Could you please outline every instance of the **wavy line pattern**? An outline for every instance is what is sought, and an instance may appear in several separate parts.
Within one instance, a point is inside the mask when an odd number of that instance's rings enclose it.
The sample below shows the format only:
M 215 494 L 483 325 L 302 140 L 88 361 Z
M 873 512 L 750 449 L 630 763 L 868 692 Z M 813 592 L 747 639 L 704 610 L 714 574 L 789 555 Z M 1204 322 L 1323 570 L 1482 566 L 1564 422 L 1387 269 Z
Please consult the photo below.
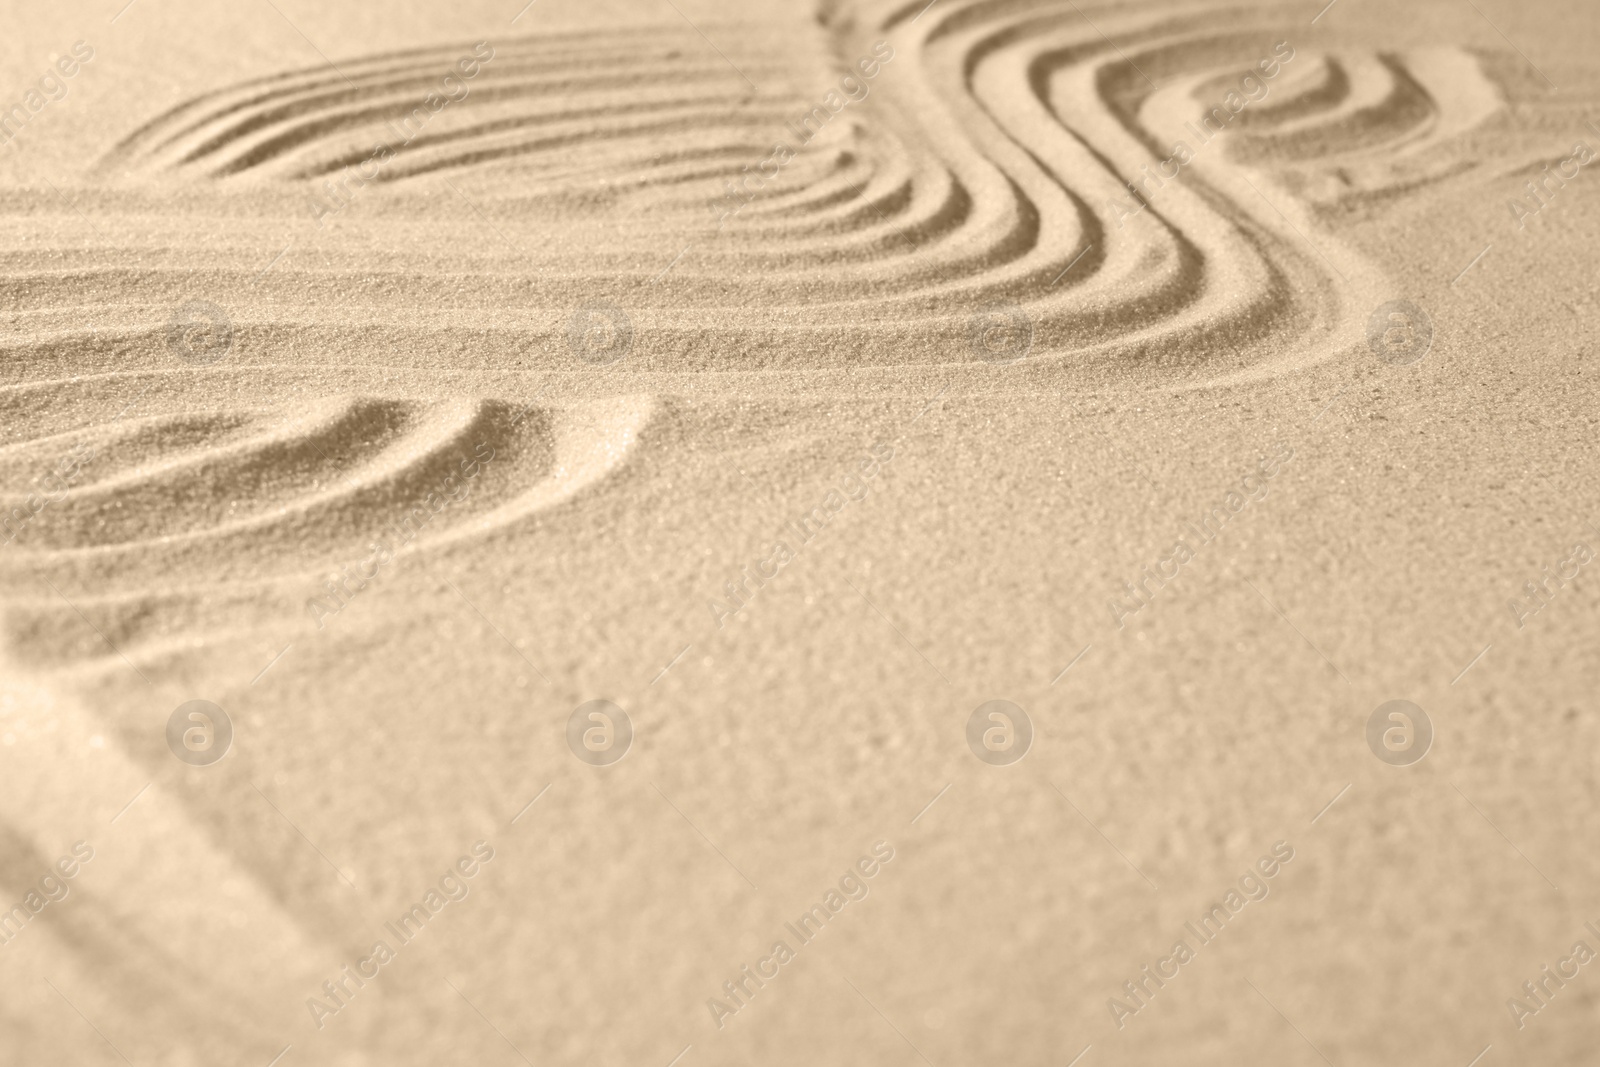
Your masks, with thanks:
M 100 458 L 66 498 L 18 531 L 0 567 L 114 576 L 105 603 L 127 601 L 108 627 L 190 610 L 152 593 L 174 566 L 241 582 L 358 560 L 386 517 L 426 496 L 485 440 L 497 457 L 418 543 L 471 536 L 559 504 L 617 469 L 648 420 L 652 402 L 636 396 L 529 412 L 478 395 L 423 401 L 376 392 L 309 392 L 297 404 L 200 412 L 186 400 L 192 375 L 266 372 L 280 348 L 357 354 L 418 382 L 445 350 L 497 366 L 587 372 L 568 344 L 573 305 L 601 296 L 629 309 L 635 339 L 625 372 L 851 372 L 860 367 L 979 365 L 995 329 L 970 328 L 984 308 L 1016 309 L 1032 341 L 1026 372 L 1059 382 L 1171 387 L 1286 372 L 1359 345 L 1367 312 L 1389 294 L 1381 273 L 1336 237 L 1331 223 L 1467 169 L 1461 141 L 1503 105 L 1477 56 L 1451 46 L 1396 53 L 1315 50 L 1277 11 L 1240 4 L 1199 10 L 1035 0 L 825 4 L 814 55 L 735 23 L 700 27 L 713 38 L 750 42 L 732 62 L 686 26 L 559 34 L 377 54 L 240 82 L 183 101 L 131 132 L 100 161 L 101 187 L 130 194 L 153 183 L 180 183 L 195 203 L 273 205 L 309 225 L 311 199 L 340 195 L 397 223 L 367 242 L 329 243 L 264 270 L 255 244 L 75 253 L 54 271 L 0 270 L 0 297 L 32 326 L 33 341 L 8 353 L 37 376 L 0 391 L 9 434 L 0 446 L 0 504 L 23 508 L 41 468 L 78 447 Z M 169 308 L 196 291 L 250 294 L 251 321 L 239 321 L 236 368 L 174 372 L 146 311 Z M 438 256 L 438 232 L 415 229 L 443 194 L 495 250 Z M 123 419 L 97 400 L 107 382 L 122 396 L 152 386 L 153 408 Z M 382 141 L 393 153 L 371 179 L 350 181 Z M 90 306 L 105 333 L 85 334 L 80 321 Z M 842 79 L 875 55 L 876 76 Z M 24 617 L 13 637 L 47 625 Z
M 1208 143 L 1201 118 L 1238 93 L 1240 78 L 1301 30 L 1269 10 L 1232 6 L 1184 13 L 1034 0 L 953 1 L 825 9 L 820 16 L 839 77 L 883 40 L 894 50 L 859 104 L 751 87 L 689 30 L 501 42 L 471 90 L 401 148 L 395 126 L 470 46 L 381 55 L 326 68 L 248 81 L 179 105 L 130 135 L 105 161 L 107 170 L 230 182 L 248 176 L 316 190 L 369 157 L 377 140 L 397 146 L 374 183 L 400 192 L 420 179 L 512 169 L 518 180 L 497 182 L 500 200 L 552 200 L 639 225 L 627 238 L 548 258 L 565 280 L 656 315 L 648 341 L 667 360 L 706 335 L 735 335 L 762 358 L 805 365 L 808 350 L 863 363 L 975 361 L 962 337 L 967 316 L 995 303 L 1026 307 L 1035 327 L 1034 356 L 1080 370 L 1158 367 L 1163 375 L 1187 380 L 1328 354 L 1355 340 L 1350 304 L 1369 306 L 1383 279 L 1319 225 L 1322 212 L 1354 209 L 1467 167 L 1450 144 L 1500 106 L 1498 94 L 1469 53 L 1446 47 L 1404 54 L 1320 53 L 1302 45 L 1253 99 Z M 656 247 L 662 266 L 688 235 L 695 253 L 673 269 L 670 293 L 652 286 L 661 265 L 639 263 L 640 247 Z M 1198 157 L 1179 177 L 1153 184 L 1147 177 L 1182 140 Z M 795 152 L 775 176 L 751 178 L 778 142 Z M 1149 208 L 1128 218 L 1129 182 L 1138 183 Z M 695 312 L 710 306 L 721 312 L 713 329 Z M 728 198 L 729 182 L 760 192 Z M 822 132 L 802 141 L 804 116 Z M 749 65 L 780 62 L 755 53 Z

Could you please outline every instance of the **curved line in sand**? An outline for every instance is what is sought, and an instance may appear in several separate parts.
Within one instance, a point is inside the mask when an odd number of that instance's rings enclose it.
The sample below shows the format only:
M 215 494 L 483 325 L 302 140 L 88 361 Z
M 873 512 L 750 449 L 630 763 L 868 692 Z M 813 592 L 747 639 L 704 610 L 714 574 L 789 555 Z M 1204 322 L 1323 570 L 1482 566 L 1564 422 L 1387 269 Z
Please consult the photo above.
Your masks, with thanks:
M 160 570 L 160 560 L 182 556 L 203 570 L 220 571 L 231 552 L 260 556 L 264 547 L 275 546 L 275 559 L 261 560 L 264 574 L 308 573 L 362 554 L 364 544 L 419 507 L 426 518 L 410 547 L 424 548 L 469 538 L 558 507 L 600 483 L 630 457 L 655 408 L 649 397 L 623 396 L 565 406 L 516 406 L 505 401 L 462 398 L 427 403 L 365 396 L 326 399 L 309 410 L 252 412 L 257 421 L 229 412 L 207 417 L 228 430 L 227 441 L 209 442 L 202 434 L 178 442 L 175 450 L 150 440 L 148 451 L 102 477 L 87 463 L 85 475 L 56 503 L 51 503 L 5 548 L 6 560 L 28 568 L 86 565 Z M 194 414 L 180 411 L 125 421 L 112 420 L 9 445 L 0 457 L 0 476 L 14 486 L 0 497 L 6 511 L 25 498 L 24 481 L 39 468 L 39 441 L 63 447 L 85 441 L 98 456 L 112 456 L 113 449 Z M 30 384 L 28 393 L 50 386 L 82 390 L 80 381 Z M 221 506 L 229 498 L 247 498 L 244 510 Z M 430 493 L 447 502 L 435 510 L 429 507 Z M 156 514 L 176 524 L 151 528 Z
M 655 335 L 664 351 L 682 351 L 696 335 L 761 344 L 936 365 L 974 362 L 965 340 L 970 315 L 993 303 L 1022 305 L 1034 323 L 1034 361 L 1101 375 L 1145 367 L 1173 386 L 1275 372 L 1334 357 L 1359 344 L 1365 315 L 1391 288 L 1379 269 L 1333 237 L 1322 217 L 1461 170 L 1441 147 L 1494 112 L 1499 98 L 1470 54 L 1446 47 L 1402 55 L 1316 52 L 1302 41 L 1266 97 L 1251 102 L 1211 144 L 1188 133 L 1254 63 L 1303 30 L 1273 9 L 1234 4 L 1198 11 L 1017 0 L 947 0 L 936 6 L 909 2 L 829 19 L 827 46 L 843 65 L 888 36 L 897 51 L 875 80 L 870 110 L 845 108 L 726 228 L 673 274 L 674 307 L 659 306 Z M 680 27 L 631 56 L 637 37 L 597 40 L 584 55 L 557 60 L 552 39 L 505 41 L 468 98 L 425 128 L 374 181 L 395 196 L 423 175 L 510 167 L 530 178 L 531 192 L 604 213 L 646 194 L 661 225 L 707 222 L 718 185 L 762 157 L 761 135 L 792 137 L 807 101 L 756 92 L 679 40 Z M 370 156 L 373 137 L 462 46 L 362 58 L 348 66 L 354 86 L 319 70 L 255 79 L 177 106 L 123 141 L 106 165 L 207 181 L 251 175 L 304 189 Z M 626 282 L 646 300 L 653 272 L 559 260 L 573 284 Z M 1152 182 L 1179 138 L 1197 155 L 1179 176 Z M 719 115 L 717 101 L 743 100 Z

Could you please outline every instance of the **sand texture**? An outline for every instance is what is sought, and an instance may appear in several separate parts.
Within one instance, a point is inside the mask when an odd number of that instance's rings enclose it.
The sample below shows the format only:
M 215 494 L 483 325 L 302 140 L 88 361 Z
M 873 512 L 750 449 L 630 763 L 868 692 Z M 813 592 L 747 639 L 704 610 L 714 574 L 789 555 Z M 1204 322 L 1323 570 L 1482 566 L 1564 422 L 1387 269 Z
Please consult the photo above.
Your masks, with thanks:
M 10 6 L 0 57 L 0 1064 L 171 1067 L 1216 1065 L 1578 1067 L 1600 1058 L 1600 498 L 1595 331 L 1600 312 L 1600 12 L 1590 0 L 1320 0 L 1224 5 L 1202 0 L 533 0 L 78 1 Z

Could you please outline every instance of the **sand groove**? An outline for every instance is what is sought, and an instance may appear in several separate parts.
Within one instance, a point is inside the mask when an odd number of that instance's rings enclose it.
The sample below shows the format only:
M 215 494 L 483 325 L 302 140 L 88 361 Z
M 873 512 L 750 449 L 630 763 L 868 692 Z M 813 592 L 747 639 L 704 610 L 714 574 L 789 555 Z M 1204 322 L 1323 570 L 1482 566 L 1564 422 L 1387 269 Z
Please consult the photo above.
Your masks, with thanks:
M 250 175 L 320 195 L 388 143 L 396 152 L 369 182 L 398 195 L 429 175 L 514 174 L 490 197 L 525 204 L 557 202 L 598 219 L 625 220 L 633 233 L 548 257 L 562 277 L 654 314 L 640 347 L 674 361 L 706 327 L 696 309 L 717 309 L 716 336 L 744 337 L 751 358 L 795 360 L 812 347 L 858 362 L 974 362 L 983 356 L 965 342 L 967 318 L 985 307 L 1020 305 L 1033 321 L 1032 357 L 1088 372 L 1146 367 L 1180 380 L 1327 358 L 1360 339 L 1355 314 L 1386 288 L 1381 272 L 1333 239 L 1317 213 L 1353 209 L 1465 167 L 1448 146 L 1500 105 L 1472 55 L 1449 47 L 1402 55 L 1314 51 L 1298 27 L 1261 8 L 1230 6 L 1195 12 L 997 0 L 959 2 L 824 9 L 826 48 L 863 97 L 833 113 L 794 70 L 752 88 L 681 34 L 561 37 L 500 41 L 463 98 L 403 142 L 403 116 L 470 44 L 362 58 L 345 65 L 351 84 L 318 69 L 250 81 L 186 102 L 140 127 L 105 160 L 107 173 L 181 175 L 223 186 Z M 636 250 L 657 242 L 663 261 L 686 237 L 699 239 L 663 289 Z M 874 78 L 861 76 L 859 58 L 879 59 Z M 751 66 L 783 62 L 753 48 Z
M 201 415 L 171 396 L 161 401 L 174 410 L 87 423 L 64 431 L 27 435 L 45 428 L 44 412 L 76 411 L 92 384 L 79 380 L 4 391 L 17 423 L 13 438 L 0 447 L 0 508 L 10 515 L 0 565 L 15 583 L 41 591 L 13 602 L 6 621 L 12 646 L 32 648 L 34 663 L 108 653 L 98 633 L 129 649 L 149 635 L 186 635 L 249 624 L 254 612 L 236 613 L 251 598 L 280 598 L 296 616 L 325 576 L 383 569 L 394 558 L 493 533 L 558 507 L 599 484 L 628 459 L 652 411 L 650 401 L 632 396 L 560 407 L 468 398 L 432 401 L 354 395 Z M 171 585 L 173 573 L 203 576 L 201 584 Z M 40 578 L 73 592 L 68 606 Z

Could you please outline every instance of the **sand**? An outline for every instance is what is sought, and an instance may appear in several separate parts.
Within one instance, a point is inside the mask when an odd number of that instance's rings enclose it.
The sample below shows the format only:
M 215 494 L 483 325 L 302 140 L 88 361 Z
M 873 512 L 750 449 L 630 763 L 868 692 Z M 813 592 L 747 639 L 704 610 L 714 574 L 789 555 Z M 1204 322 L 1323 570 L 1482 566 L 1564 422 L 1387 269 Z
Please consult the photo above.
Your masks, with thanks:
M 778 2 L 195 3 L 103 1 L 16 9 L 0 49 L 0 490 L 6 514 L 0 560 L 0 1061 L 9 1064 L 906 1064 L 1581 1064 L 1600 1038 L 1596 549 L 1600 549 L 1594 350 L 1600 21 L 1587 3 L 1430 3 Z

